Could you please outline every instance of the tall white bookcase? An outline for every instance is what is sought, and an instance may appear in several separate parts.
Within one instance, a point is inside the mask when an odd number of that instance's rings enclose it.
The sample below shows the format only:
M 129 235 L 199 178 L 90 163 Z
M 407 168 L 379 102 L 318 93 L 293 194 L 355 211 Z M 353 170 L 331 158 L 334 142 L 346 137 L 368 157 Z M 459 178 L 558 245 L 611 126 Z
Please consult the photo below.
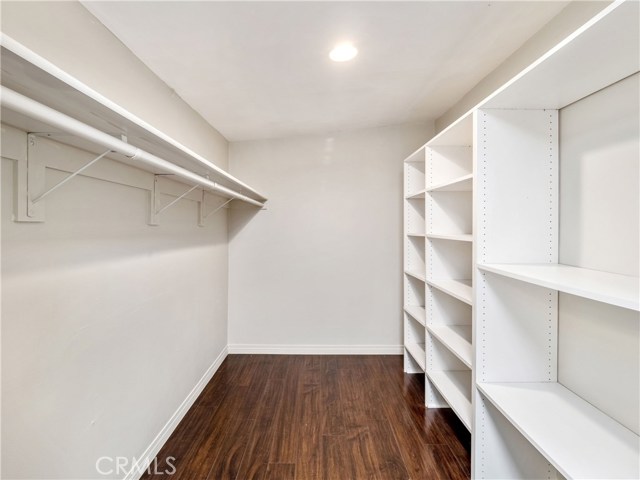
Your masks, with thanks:
M 425 400 L 428 407 L 451 407 L 467 428 L 471 430 L 472 412 L 472 317 L 473 173 L 472 141 L 473 137 L 473 116 L 469 115 L 456 122 L 405 160 L 405 214 L 404 297 L 405 371 L 409 373 L 426 373 Z
M 404 370 L 410 373 L 425 372 L 426 357 L 425 350 L 425 282 L 426 278 L 425 249 L 425 152 L 422 148 L 405 160 L 404 169 L 405 192 L 404 207 L 404 341 L 405 348 L 404 361 Z
M 424 146 L 425 198 L 424 216 L 425 314 L 425 402 L 428 407 L 450 406 L 472 433 L 472 477 L 486 479 L 541 478 L 640 479 L 640 176 L 640 3 L 615 2 Z
M 451 407 L 466 427 L 471 430 L 472 410 L 472 343 L 472 256 L 473 234 L 472 230 L 473 206 L 472 116 L 466 116 L 426 144 L 426 271 L 426 365 L 425 400 L 428 407 Z

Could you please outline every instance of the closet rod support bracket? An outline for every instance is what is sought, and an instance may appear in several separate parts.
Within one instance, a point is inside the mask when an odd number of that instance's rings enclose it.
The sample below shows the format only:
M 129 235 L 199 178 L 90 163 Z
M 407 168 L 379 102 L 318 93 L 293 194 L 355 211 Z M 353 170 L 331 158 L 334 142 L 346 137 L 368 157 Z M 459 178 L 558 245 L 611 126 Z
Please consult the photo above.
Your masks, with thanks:
M 103 158 L 112 151 L 108 150 L 103 153 L 88 162 L 78 169 L 73 172 L 55 185 L 31 200 L 31 204 L 34 205 L 38 203 L 55 191 L 67 183 L 79 174 Z
M 27 133 L 26 138 L 26 156 L 18 159 L 14 176 L 15 188 L 15 201 L 14 222 L 45 222 L 44 202 L 40 203 L 44 199 L 111 152 L 110 149 L 73 171 L 70 171 L 68 176 L 49 189 L 46 189 L 46 162 L 43 156 L 43 151 L 38 152 L 38 139 L 49 134 L 35 133 Z
M 151 193 L 150 212 L 149 225 L 154 226 L 159 226 L 158 216 L 184 198 L 192 192 L 201 187 L 198 185 L 193 186 L 183 193 L 167 204 L 159 208 L 160 202 L 160 193 L 161 195 L 160 187 L 158 182 L 160 177 L 168 176 L 164 174 L 156 174 L 154 177 L 153 189 Z
M 232 201 L 234 200 L 233 198 L 227 199 L 224 202 L 207 213 L 205 213 L 205 199 L 203 195 L 200 205 L 199 226 L 204 226 L 204 222 L 207 218 L 211 216 L 226 206 Z

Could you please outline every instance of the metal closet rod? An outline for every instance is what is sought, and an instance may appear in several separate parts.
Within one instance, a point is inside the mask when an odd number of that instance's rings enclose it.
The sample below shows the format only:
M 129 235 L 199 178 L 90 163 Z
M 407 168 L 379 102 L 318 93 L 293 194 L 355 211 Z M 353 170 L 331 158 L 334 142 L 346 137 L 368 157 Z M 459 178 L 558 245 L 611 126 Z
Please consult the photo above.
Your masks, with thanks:
M 6 87 L 0 85 L 0 103 L 8 109 L 17 112 L 78 137 L 82 138 L 139 162 L 177 176 L 189 183 L 194 184 L 204 189 L 220 193 L 228 198 L 239 200 L 263 208 L 263 203 L 203 177 L 186 169 L 138 148 L 49 107 Z

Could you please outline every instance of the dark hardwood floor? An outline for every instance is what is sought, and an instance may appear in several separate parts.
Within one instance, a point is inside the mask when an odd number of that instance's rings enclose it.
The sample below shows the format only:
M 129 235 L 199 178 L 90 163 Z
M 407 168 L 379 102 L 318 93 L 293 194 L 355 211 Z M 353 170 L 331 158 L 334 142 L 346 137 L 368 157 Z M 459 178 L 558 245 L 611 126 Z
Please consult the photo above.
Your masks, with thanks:
M 230 355 L 159 453 L 155 470 L 164 474 L 145 474 L 144 479 L 199 480 L 235 479 L 240 480 L 289 480 L 324 479 L 347 480 L 374 479 L 384 480 L 407 479 L 468 479 L 470 475 L 469 433 L 450 410 L 424 408 L 424 375 L 407 375 L 402 373 L 402 356 Z M 164 470 L 172 471 L 166 459 L 176 468 L 175 474 L 168 476 Z

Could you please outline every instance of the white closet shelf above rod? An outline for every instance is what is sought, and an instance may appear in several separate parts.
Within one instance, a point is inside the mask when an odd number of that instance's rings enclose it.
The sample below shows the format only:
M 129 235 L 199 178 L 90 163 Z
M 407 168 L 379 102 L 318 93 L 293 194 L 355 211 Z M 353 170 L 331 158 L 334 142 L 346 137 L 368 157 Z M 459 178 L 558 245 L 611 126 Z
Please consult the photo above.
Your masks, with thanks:
M 106 97 L 79 79 L 0 31 L 0 56 L 2 60 L 2 86 L 117 139 L 123 138 L 130 146 L 137 146 L 142 152 L 186 170 L 188 175 L 202 185 L 202 178 L 216 184 L 218 188 L 210 189 L 210 183 L 202 186 L 219 195 L 244 201 L 243 196 L 258 203 L 247 202 L 252 205 L 261 206 L 266 202 L 267 198 L 248 185 L 221 168 L 208 158 L 203 157 L 111 99 Z M 92 150 L 96 146 L 82 138 L 69 134 L 64 131 L 56 132 L 48 125 L 3 107 L 3 122 L 21 130 L 53 137 L 59 142 L 85 150 Z M 137 162 L 138 166 L 154 173 L 167 173 L 157 167 L 145 168 L 143 162 Z M 177 132 L 187 136 L 195 133 L 178 129 Z M 175 178 L 184 183 L 195 185 L 192 181 Z M 167 172 L 176 176 L 176 172 Z
M 256 206 L 261 207 L 265 204 L 203 177 L 123 141 L 18 93 L 4 86 L 0 86 L 0 102 L 3 107 L 83 139 L 129 158 L 134 165 L 138 163 L 159 171 L 176 176 L 186 183 L 198 186 L 222 196 L 246 202 Z

